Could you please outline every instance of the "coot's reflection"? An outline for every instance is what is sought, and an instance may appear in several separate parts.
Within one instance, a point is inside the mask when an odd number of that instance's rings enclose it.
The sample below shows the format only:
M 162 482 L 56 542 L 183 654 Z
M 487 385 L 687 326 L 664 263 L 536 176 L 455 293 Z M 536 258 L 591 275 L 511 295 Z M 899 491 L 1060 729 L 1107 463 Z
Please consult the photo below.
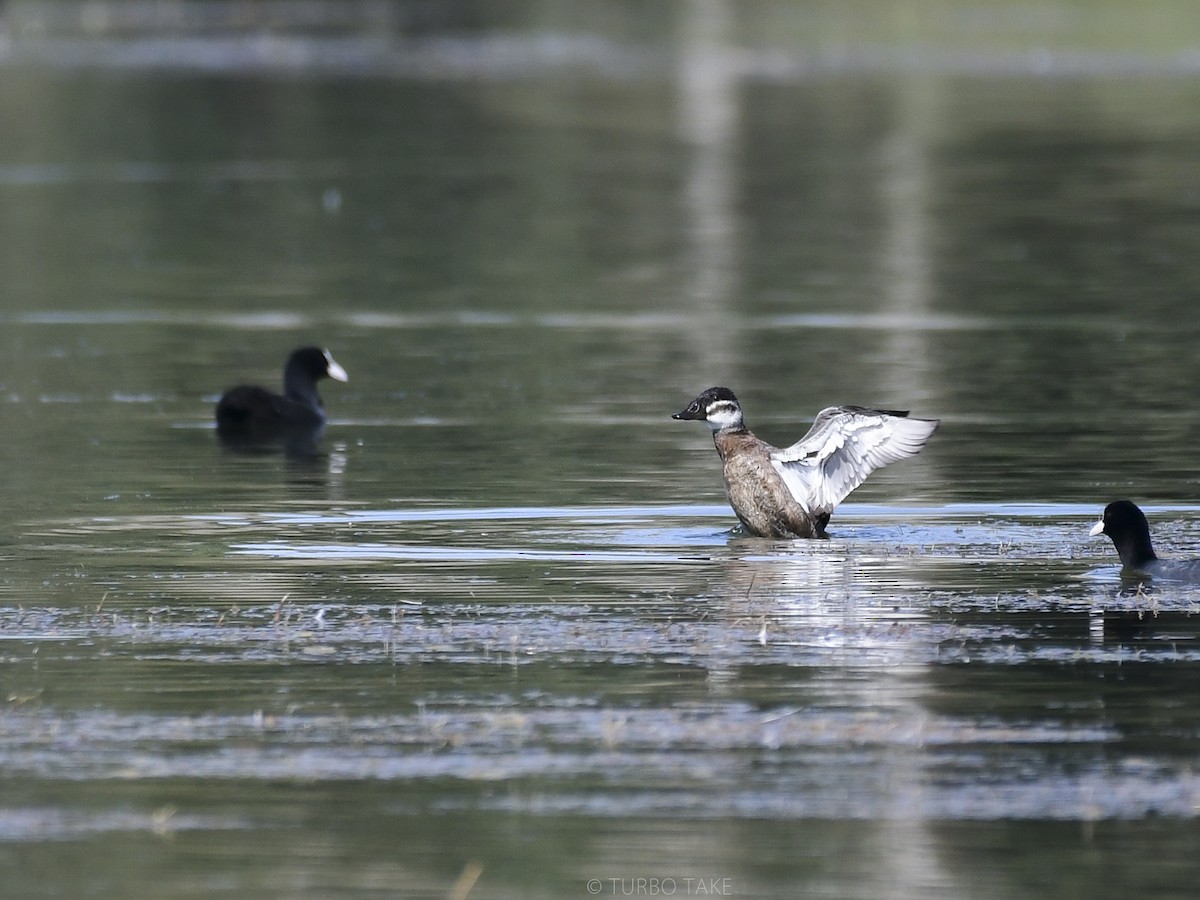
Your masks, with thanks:
M 268 455 L 281 453 L 291 460 L 320 462 L 327 454 L 321 449 L 321 440 L 325 431 L 324 424 L 311 428 L 243 429 L 233 432 L 218 428 L 218 438 L 223 448 L 234 453 L 246 455 Z

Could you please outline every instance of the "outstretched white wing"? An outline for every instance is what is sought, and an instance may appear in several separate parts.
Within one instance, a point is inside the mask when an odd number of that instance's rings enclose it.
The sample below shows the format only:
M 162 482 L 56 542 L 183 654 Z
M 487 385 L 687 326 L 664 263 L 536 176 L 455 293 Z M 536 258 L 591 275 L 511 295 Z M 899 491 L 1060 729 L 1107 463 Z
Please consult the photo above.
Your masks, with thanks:
M 772 450 L 771 461 L 794 497 L 807 511 L 829 513 L 874 470 L 890 463 L 916 455 L 941 423 L 937 420 L 911 419 L 904 413 L 845 406 L 825 408 L 817 415 L 809 432 L 793 446 Z

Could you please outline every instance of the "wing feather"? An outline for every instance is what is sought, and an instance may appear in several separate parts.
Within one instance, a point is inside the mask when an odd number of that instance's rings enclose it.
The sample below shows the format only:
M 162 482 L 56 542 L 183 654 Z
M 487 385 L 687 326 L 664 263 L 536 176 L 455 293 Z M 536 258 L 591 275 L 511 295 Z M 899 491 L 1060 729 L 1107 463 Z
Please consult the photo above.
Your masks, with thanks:
M 771 461 L 794 497 L 807 511 L 828 513 L 876 469 L 896 461 L 912 457 L 920 451 L 940 424 L 938 420 L 910 419 L 907 412 L 875 410 L 849 406 L 827 408 L 818 413 L 808 433 L 792 446 L 771 451 Z

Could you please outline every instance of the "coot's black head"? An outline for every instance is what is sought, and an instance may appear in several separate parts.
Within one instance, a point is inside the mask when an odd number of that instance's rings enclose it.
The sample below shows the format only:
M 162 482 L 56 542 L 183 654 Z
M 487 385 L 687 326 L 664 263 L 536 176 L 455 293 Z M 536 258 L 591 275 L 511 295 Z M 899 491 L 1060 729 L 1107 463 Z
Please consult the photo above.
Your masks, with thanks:
M 1143 532 L 1149 534 L 1148 522 L 1144 514 L 1136 504 L 1128 500 L 1119 500 L 1111 502 L 1107 505 L 1100 520 L 1094 525 L 1090 533 L 1093 536 L 1104 534 L 1114 538 L 1123 534 Z
M 713 387 L 704 391 L 682 410 L 671 417 L 678 420 L 690 420 L 705 421 L 714 431 L 726 428 L 741 428 L 743 424 L 743 414 L 739 403 L 732 391 L 724 387 Z
M 1123 564 L 1128 568 L 1139 568 L 1157 558 L 1152 546 L 1147 519 L 1139 507 L 1129 500 L 1117 500 L 1107 505 L 1100 520 L 1092 528 L 1089 535 L 1094 536 L 1102 534 L 1109 536 L 1117 550 Z
M 285 384 L 290 386 L 294 378 L 312 384 L 326 377 L 342 382 L 348 382 L 348 374 L 332 357 L 328 350 L 313 345 L 296 349 L 290 356 L 285 367 Z

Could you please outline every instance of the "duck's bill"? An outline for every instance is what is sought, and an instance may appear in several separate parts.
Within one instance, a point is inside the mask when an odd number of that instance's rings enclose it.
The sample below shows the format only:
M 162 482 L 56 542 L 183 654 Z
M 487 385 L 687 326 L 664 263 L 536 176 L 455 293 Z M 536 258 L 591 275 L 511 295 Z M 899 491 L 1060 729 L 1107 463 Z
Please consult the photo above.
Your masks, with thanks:
M 1102 518 L 1089 530 L 1089 536 L 1096 536 L 1102 534 L 1104 530 L 1104 522 Z

